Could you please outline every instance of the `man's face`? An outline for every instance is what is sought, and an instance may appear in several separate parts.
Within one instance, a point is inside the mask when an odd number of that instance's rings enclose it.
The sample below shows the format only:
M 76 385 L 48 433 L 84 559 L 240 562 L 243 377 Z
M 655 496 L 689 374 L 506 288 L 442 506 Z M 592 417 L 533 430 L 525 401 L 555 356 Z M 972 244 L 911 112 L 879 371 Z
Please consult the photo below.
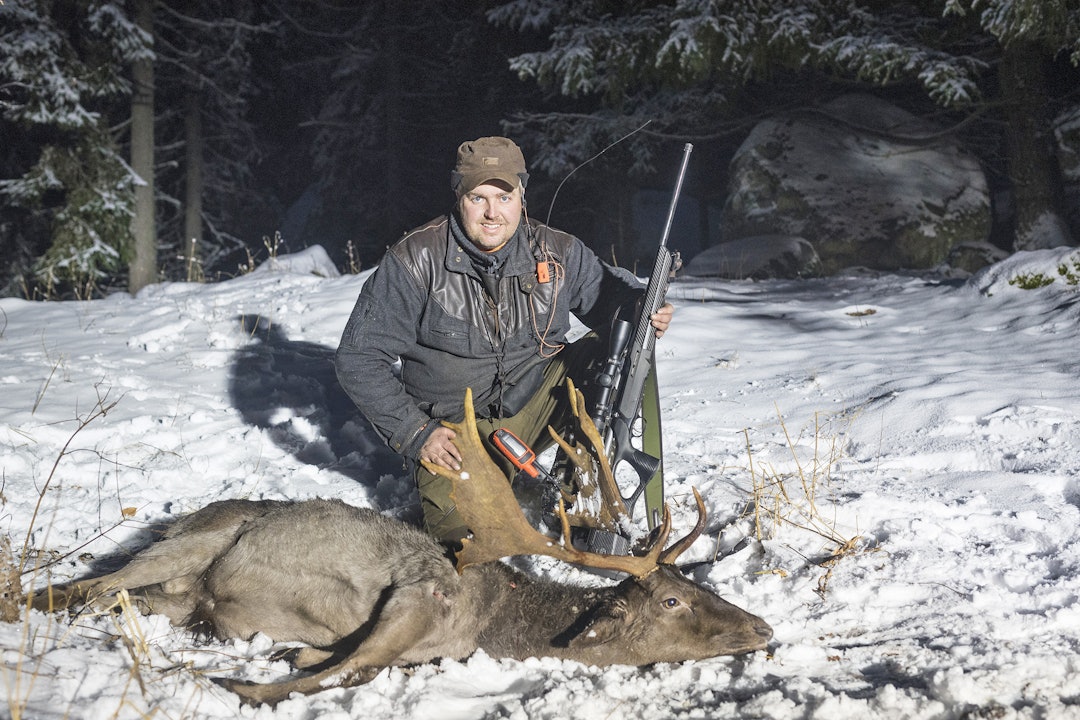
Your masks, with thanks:
M 521 220 L 522 212 L 522 199 L 520 186 L 513 188 L 497 180 L 493 180 L 488 183 L 481 184 L 461 197 L 459 201 L 459 213 L 466 235 L 479 248 L 486 251 L 494 251 L 503 246 L 515 233 Z

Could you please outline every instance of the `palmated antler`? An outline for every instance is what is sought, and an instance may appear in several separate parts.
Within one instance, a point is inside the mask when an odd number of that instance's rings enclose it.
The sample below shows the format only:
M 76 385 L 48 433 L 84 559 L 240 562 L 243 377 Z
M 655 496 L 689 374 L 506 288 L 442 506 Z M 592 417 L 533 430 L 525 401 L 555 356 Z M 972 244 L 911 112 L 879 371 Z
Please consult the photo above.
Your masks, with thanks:
M 489 455 L 480 438 L 476 423 L 471 389 L 467 389 L 465 400 L 465 416 L 462 424 L 443 422 L 456 433 L 455 442 L 463 458 L 461 471 L 456 471 L 424 461 L 424 468 L 448 479 L 452 484 L 451 496 L 459 513 L 472 533 L 471 537 L 464 539 L 456 557 L 459 572 L 469 565 L 493 561 L 506 556 L 532 554 L 545 555 L 564 561 L 592 568 L 619 571 L 642 578 L 656 569 L 660 562 L 672 560 L 695 539 L 704 523 L 704 506 L 698 497 L 699 521 L 696 531 L 665 553 L 663 547 L 670 532 L 671 520 L 670 513 L 666 507 L 663 520 L 646 552 L 639 556 L 607 555 L 578 550 L 570 543 L 570 531 L 564 505 L 560 501 L 559 516 L 562 527 L 562 542 L 557 542 L 539 532 L 526 519 L 506 477 Z

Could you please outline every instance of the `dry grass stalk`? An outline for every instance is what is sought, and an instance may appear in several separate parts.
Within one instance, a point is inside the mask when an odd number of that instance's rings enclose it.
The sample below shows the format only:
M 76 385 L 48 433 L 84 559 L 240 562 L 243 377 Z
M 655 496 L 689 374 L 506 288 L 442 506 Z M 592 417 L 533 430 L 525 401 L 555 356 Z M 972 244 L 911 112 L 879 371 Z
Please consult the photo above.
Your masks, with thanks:
M 858 552 L 860 538 L 858 534 L 850 536 L 838 529 L 835 504 L 829 514 L 823 513 L 818 501 L 831 485 L 833 469 L 843 455 L 841 444 L 836 436 L 824 440 L 819 414 L 815 414 L 812 457 L 807 460 L 799 456 L 799 439 L 793 439 L 782 416 L 778 411 L 778 418 L 793 460 L 793 470 L 784 472 L 754 458 L 748 433 L 744 431 L 746 442 L 753 497 L 746 511 L 753 513 L 755 535 L 759 541 L 777 537 L 785 525 L 813 533 L 825 541 L 826 559 L 810 561 L 828 571 L 819 580 L 816 592 L 824 597 L 834 566 L 841 558 Z
M 22 604 L 21 584 L 19 568 L 14 555 L 11 537 L 6 535 L 0 539 L 0 622 L 13 623 L 20 619 Z
M 95 386 L 98 396 L 94 408 L 85 416 L 76 418 L 77 426 L 71 434 L 57 455 L 48 476 L 40 489 L 37 501 L 27 529 L 27 534 L 22 549 L 19 571 L 21 575 L 29 572 L 25 566 L 31 554 L 30 545 L 33 531 L 47 492 L 55 477 L 58 468 L 62 460 L 72 452 L 71 445 L 80 432 L 97 419 L 106 416 L 117 404 L 119 400 L 109 401 L 110 389 L 102 390 L 99 386 Z
M 113 615 L 114 623 L 117 633 L 132 661 L 130 672 L 130 678 L 136 681 L 143 696 L 146 697 L 146 688 L 142 675 L 142 667 L 150 665 L 150 647 L 142 628 L 139 611 L 134 605 L 127 590 L 122 588 L 116 595 L 116 603 L 120 609 L 120 613 Z
M 86 545 L 130 520 L 133 510 L 119 503 L 120 519 L 112 526 L 63 555 L 32 547 L 32 537 L 48 490 L 53 487 L 61 461 L 74 451 L 74 441 L 87 426 L 108 414 L 120 401 L 110 399 L 111 390 L 95 386 L 98 400 L 89 412 L 75 416 L 76 426 L 58 453 L 47 476 L 40 485 L 37 499 L 20 552 L 15 552 L 20 545 L 9 536 L 0 538 L 0 621 L 22 622 L 21 635 L 13 663 L 0 668 L 0 684 L 6 695 L 6 716 L 14 720 L 23 720 L 29 717 L 27 708 L 46 661 L 47 647 L 64 645 L 70 633 L 76 633 L 86 625 L 77 621 L 58 624 L 52 613 L 48 613 L 45 626 L 33 621 L 30 608 L 31 597 L 22 593 L 22 581 L 27 575 L 29 587 L 38 586 L 37 580 L 49 566 L 80 551 Z M 101 605 L 92 616 L 109 616 L 116 628 L 115 633 L 106 633 L 106 642 L 120 641 L 131 659 L 131 667 L 117 707 L 111 717 L 156 717 L 162 715 L 156 705 L 152 683 L 166 673 L 153 667 L 154 647 L 146 636 L 141 615 L 125 590 L 107 606 Z M 143 701 L 128 691 L 133 684 L 138 686 Z M 201 688 L 190 699 L 195 704 L 205 688 Z M 97 604 L 90 598 L 87 607 L 93 607 Z M 154 676 L 146 676 L 147 669 L 153 670 Z M 0 506 L 6 501 L 0 492 Z M 38 592 L 50 592 L 50 585 Z

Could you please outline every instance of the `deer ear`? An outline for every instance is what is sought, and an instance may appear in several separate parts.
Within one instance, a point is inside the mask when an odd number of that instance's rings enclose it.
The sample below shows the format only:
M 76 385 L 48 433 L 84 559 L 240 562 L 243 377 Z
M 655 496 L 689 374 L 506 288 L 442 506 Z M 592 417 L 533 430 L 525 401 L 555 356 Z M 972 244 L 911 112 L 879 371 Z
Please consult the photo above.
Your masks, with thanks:
M 595 619 L 579 634 L 570 640 L 569 647 L 577 649 L 602 645 L 618 637 L 626 624 L 621 618 L 601 617 Z
M 581 648 L 601 645 L 624 635 L 627 627 L 631 622 L 631 614 L 626 603 L 621 599 L 615 602 L 607 603 L 597 608 L 594 615 L 580 632 L 569 640 L 568 646 L 572 648 Z

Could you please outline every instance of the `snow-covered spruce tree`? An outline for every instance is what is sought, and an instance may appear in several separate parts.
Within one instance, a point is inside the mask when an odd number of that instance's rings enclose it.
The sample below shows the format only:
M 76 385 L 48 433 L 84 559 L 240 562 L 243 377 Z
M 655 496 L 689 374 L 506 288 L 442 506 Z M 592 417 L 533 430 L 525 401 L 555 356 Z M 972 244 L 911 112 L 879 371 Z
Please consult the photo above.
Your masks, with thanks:
M 1060 204 L 1060 179 L 1050 146 L 1048 68 L 1054 61 L 1080 65 L 1080 4 L 1074 0 L 913 0 L 909 2 L 847 0 L 512 0 L 489 11 L 491 22 L 529 34 L 547 33 L 551 41 L 544 50 L 516 55 L 510 63 L 520 75 L 571 98 L 591 97 L 601 102 L 601 109 L 573 122 L 590 125 L 654 118 L 653 130 L 675 134 L 708 136 L 733 115 L 732 101 L 747 101 L 746 86 L 761 88 L 793 76 L 811 82 L 863 83 L 873 86 L 918 88 L 940 108 L 998 116 L 1007 154 L 1007 172 L 1014 198 L 1015 249 L 1071 243 Z M 566 137 L 567 116 L 550 115 L 522 119 L 519 128 L 561 126 L 547 135 Z M 578 160 L 587 153 L 556 139 L 549 144 Z
M 6 221 L 0 225 L 0 245 L 14 258 L 34 265 L 13 269 L 24 278 L 5 277 L 9 291 L 28 290 L 54 294 L 88 295 L 97 284 L 121 270 L 129 250 L 133 177 L 118 150 L 110 125 L 130 88 L 123 75 L 130 59 L 145 51 L 145 41 L 113 2 L 8 0 L 0 9 L 0 106 L 5 140 L 12 143 L 3 160 L 0 193 L 4 198 Z M 42 238 L 20 230 L 34 225 L 47 229 Z

